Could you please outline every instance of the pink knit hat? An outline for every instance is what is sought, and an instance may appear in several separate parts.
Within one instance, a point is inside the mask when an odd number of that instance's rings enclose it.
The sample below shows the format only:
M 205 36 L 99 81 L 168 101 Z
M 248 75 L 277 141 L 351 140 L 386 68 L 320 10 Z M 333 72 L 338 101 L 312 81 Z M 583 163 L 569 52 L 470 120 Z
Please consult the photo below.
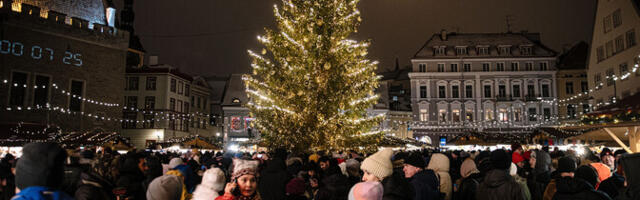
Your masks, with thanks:
M 348 200 L 382 200 L 383 194 L 383 187 L 381 183 L 376 181 L 372 182 L 361 182 L 357 184 L 352 187 L 348 196 Z

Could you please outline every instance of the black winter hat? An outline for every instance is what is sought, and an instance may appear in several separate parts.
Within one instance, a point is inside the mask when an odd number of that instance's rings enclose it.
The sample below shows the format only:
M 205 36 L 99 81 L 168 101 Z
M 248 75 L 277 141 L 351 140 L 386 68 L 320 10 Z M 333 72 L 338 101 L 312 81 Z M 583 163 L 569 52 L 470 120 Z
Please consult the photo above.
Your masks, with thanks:
M 45 143 L 31 143 L 24 145 L 22 157 L 17 161 L 15 180 L 16 186 L 20 189 L 24 189 L 31 186 L 42 186 L 49 187 L 54 189 L 58 188 L 63 181 L 64 175 L 64 163 L 67 157 L 67 152 L 55 143 L 47 142 Z
M 595 169 L 589 165 L 583 165 L 576 169 L 574 178 L 578 178 L 584 180 L 589 183 L 591 184 L 592 189 L 594 189 L 598 181 L 598 175 Z
M 496 169 L 506 170 L 510 168 L 511 164 L 511 155 L 509 155 L 509 153 L 504 150 L 500 149 L 499 149 L 492 152 L 491 155 L 490 159 L 492 166 Z
M 558 167 L 557 171 L 560 173 L 565 172 L 574 172 L 576 169 L 577 165 L 575 159 L 567 156 L 568 157 L 563 157 L 558 160 Z
M 426 163 L 424 159 L 421 155 L 422 154 L 418 153 L 414 152 L 415 153 L 411 153 L 405 158 L 404 163 L 416 167 L 420 168 L 424 168 L 426 167 Z

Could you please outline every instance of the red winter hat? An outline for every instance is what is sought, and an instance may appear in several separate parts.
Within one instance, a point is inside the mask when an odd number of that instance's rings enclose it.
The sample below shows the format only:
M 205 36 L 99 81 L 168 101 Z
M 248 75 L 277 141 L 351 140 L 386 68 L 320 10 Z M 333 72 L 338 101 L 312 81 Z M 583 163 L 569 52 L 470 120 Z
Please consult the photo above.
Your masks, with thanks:
M 305 190 L 305 182 L 303 179 L 299 178 L 293 178 L 286 186 L 286 193 L 289 195 L 294 195 L 299 196 L 304 194 Z
M 523 162 L 524 160 L 523 156 L 521 154 L 514 152 L 512 155 L 512 162 L 516 164 L 520 162 Z
M 533 151 L 528 151 L 523 154 L 525 155 L 523 155 L 525 160 L 529 160 L 531 156 L 532 152 Z

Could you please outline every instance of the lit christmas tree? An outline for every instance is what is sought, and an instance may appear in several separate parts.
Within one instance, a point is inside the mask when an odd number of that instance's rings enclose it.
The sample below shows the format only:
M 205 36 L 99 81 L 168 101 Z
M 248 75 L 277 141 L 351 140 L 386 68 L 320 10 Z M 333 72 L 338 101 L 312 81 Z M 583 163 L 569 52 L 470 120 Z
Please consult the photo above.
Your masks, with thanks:
M 274 6 L 278 30 L 266 30 L 266 34 L 257 38 L 265 46 L 260 55 L 251 51 L 253 74 L 242 77 L 246 84 L 247 93 L 251 100 L 247 105 L 256 119 L 253 123 L 260 130 L 264 142 L 271 148 L 281 147 L 294 151 L 302 151 L 314 149 L 344 149 L 362 147 L 372 149 L 382 136 L 381 131 L 373 131 L 372 127 L 378 125 L 383 116 L 367 116 L 366 110 L 377 101 L 378 95 L 374 94 L 374 90 L 378 85 L 378 77 L 375 73 L 377 62 L 366 59 L 368 42 L 358 42 L 347 38 L 352 32 L 356 32 L 361 19 L 357 6 L 358 0 L 283 0 L 282 7 Z

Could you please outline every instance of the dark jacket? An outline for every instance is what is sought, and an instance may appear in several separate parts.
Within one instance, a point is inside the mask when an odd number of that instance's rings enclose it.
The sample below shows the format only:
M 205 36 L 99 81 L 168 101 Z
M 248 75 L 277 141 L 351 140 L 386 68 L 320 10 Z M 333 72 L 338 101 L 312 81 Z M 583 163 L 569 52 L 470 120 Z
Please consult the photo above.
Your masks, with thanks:
M 640 170 L 637 170 L 637 167 L 640 166 L 640 153 L 636 153 L 632 154 L 625 155 L 621 158 L 620 163 L 623 167 L 627 183 L 627 188 L 621 193 L 616 197 L 616 200 L 635 200 L 640 199 Z
M 350 189 L 347 177 L 340 173 L 333 173 L 331 174 L 326 174 L 324 178 L 322 178 L 322 183 L 318 191 L 315 196 L 314 200 L 347 200 L 348 194 Z
M 482 181 L 483 177 L 480 173 L 474 173 L 463 179 L 460 185 L 458 192 L 454 197 L 455 200 L 475 200 L 476 198 L 476 192 L 478 187 Z
M 552 200 L 611 200 L 611 198 L 603 192 L 597 191 L 593 188 L 595 187 L 583 180 L 578 178 L 563 177 L 556 180 L 556 192 Z
M 506 170 L 495 169 L 488 172 L 487 173 L 483 181 L 478 188 L 476 192 L 476 199 L 489 200 L 524 200 L 525 196 L 521 187 L 514 179 L 512 176 L 510 176 Z
M 404 175 L 394 170 L 393 174 L 387 177 L 381 182 L 383 186 L 383 200 L 402 200 L 411 199 L 415 196 L 415 192 L 412 186 L 404 177 Z
M 414 200 L 427 200 L 440 199 L 439 184 L 440 183 L 437 177 L 434 172 L 435 171 L 429 170 L 422 170 L 411 177 L 410 182 L 412 184 L 415 194 Z
M 616 174 L 618 173 L 613 173 L 612 176 L 605 180 L 601 182 L 598 191 L 601 191 L 607 193 L 612 199 L 617 197 L 619 195 L 620 191 L 620 190 L 624 188 L 624 182 L 625 180 L 623 176 Z
M 268 161 L 266 164 L 265 168 L 260 171 L 260 178 L 258 184 L 258 188 L 260 195 L 263 200 L 276 200 L 285 199 L 285 187 L 289 180 L 284 161 L 279 158 L 275 158 Z
M 542 151 L 536 151 L 536 163 L 535 167 L 527 177 L 527 186 L 530 192 L 532 200 L 542 200 L 544 192 L 548 184 L 551 180 L 551 174 L 549 170 L 550 169 L 551 161 L 550 155 L 546 152 Z
M 95 172 L 86 172 L 81 174 L 81 179 L 79 183 L 78 182 L 78 187 L 74 194 L 75 200 L 104 200 L 115 199 L 112 193 L 113 186 L 105 179 L 101 177 Z

